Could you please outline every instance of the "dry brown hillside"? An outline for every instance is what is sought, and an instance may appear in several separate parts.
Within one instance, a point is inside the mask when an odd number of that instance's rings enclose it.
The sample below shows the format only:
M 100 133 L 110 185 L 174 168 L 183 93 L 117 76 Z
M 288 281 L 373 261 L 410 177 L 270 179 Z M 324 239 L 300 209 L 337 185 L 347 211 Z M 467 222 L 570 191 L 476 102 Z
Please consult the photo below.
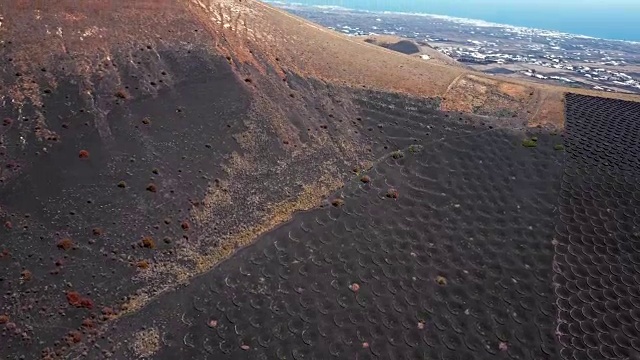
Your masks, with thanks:
M 107 60 L 110 51 L 129 48 L 132 43 L 155 42 L 169 44 L 173 42 L 189 40 L 209 46 L 216 51 L 234 55 L 238 61 L 264 72 L 269 67 L 281 73 L 286 70 L 339 84 L 406 93 L 418 96 L 443 98 L 443 109 L 466 111 L 473 107 L 482 113 L 491 113 L 494 104 L 517 111 L 520 116 L 526 116 L 532 124 L 547 123 L 561 123 L 561 97 L 566 88 L 534 84 L 524 81 L 488 77 L 472 71 L 407 57 L 354 39 L 324 28 L 255 0 L 164 0 L 160 1 L 139 1 L 134 5 L 113 1 L 108 2 L 90 1 L 77 5 L 71 1 L 38 4 L 39 10 L 25 18 L 25 10 L 32 6 L 26 2 L 3 5 L 5 18 L 4 37 L 12 39 L 14 49 L 18 43 L 21 50 L 15 54 L 14 65 L 26 72 L 32 65 L 51 60 L 55 56 L 76 52 L 76 71 L 80 73 L 102 72 L 106 74 L 109 70 L 93 65 L 100 57 Z M 595 91 L 571 89 L 573 92 L 626 99 L 638 99 L 633 95 L 599 93 Z M 22 89 L 13 89 L 16 97 L 28 96 L 30 86 L 22 85 Z M 195 21 L 208 29 L 206 33 L 192 33 L 191 28 Z M 18 83 L 31 81 L 27 74 Z M 127 28 L 117 28 L 119 22 Z M 34 31 L 27 31 L 32 26 L 36 26 Z M 90 17 L 84 14 L 90 8 Z
M 469 111 L 474 110 L 487 114 L 507 110 L 515 112 L 520 116 L 527 117 L 532 125 L 545 124 L 562 125 L 563 113 L 562 97 L 568 88 L 546 85 L 485 75 L 468 70 L 426 62 L 356 40 L 256 1 L 233 2 L 229 1 L 207 3 L 203 1 L 197 1 L 214 22 L 224 18 L 234 19 L 238 25 L 235 31 L 240 33 L 244 31 L 262 47 L 264 53 L 271 53 L 272 58 L 281 57 L 279 66 L 292 67 L 302 74 L 352 86 L 400 92 L 417 96 L 441 97 L 443 110 Z M 633 100 L 640 99 L 637 95 L 613 94 L 588 90 L 570 90 L 576 93 Z

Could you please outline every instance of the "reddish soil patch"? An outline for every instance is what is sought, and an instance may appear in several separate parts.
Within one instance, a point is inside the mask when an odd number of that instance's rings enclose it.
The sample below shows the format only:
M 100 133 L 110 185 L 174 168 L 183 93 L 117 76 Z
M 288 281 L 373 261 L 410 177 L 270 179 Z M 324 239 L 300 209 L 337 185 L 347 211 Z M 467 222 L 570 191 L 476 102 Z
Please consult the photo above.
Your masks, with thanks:
M 64 238 L 57 243 L 57 247 L 62 250 L 64 250 L 66 251 L 73 248 L 74 244 L 72 240 L 69 238 Z
M 153 249 L 156 247 L 155 241 L 150 237 L 146 237 L 142 239 L 142 246 L 146 248 Z
M 399 193 L 398 190 L 394 189 L 395 188 L 391 188 L 387 190 L 386 196 L 387 198 L 396 199 L 399 197 Z
M 82 297 L 79 293 L 74 291 L 71 291 L 66 293 L 66 297 L 69 304 L 75 307 L 80 308 L 92 309 L 94 307 L 94 303 L 93 302 L 90 298 L 86 297 Z
M 81 342 L 83 337 L 81 332 L 77 331 L 72 331 L 68 333 L 67 338 L 67 342 L 70 344 L 75 344 Z

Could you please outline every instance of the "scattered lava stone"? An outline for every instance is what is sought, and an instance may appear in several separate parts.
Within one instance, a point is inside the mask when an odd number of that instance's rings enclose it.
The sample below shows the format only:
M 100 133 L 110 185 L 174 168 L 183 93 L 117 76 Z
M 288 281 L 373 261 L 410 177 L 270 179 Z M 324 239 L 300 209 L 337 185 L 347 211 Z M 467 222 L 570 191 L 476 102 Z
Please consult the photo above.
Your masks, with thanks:
M 142 121 L 143 124 L 148 125 L 152 122 L 151 121 L 149 118 L 144 118 Z
M 6 221 L 4 225 L 6 227 L 4 228 L 10 229 L 14 228 L 13 227 L 12 223 L 10 221 Z
M 343 205 L 344 204 L 344 200 L 339 198 L 335 198 L 337 199 L 332 200 L 331 204 L 335 207 L 339 207 Z
M 128 93 L 123 89 L 121 89 L 117 91 L 116 92 L 114 95 L 116 98 L 121 99 L 127 99 L 128 97 Z
M 81 298 L 80 294 L 74 291 L 73 291 L 66 293 L 66 297 L 69 304 L 75 306 L 80 304 L 80 298 Z
M 391 188 L 387 190 L 386 197 L 388 198 L 397 199 L 399 196 L 398 190 Z
M 68 335 L 68 342 L 73 344 L 78 343 L 82 340 L 82 333 L 78 331 L 70 331 Z
M 142 239 L 142 243 L 143 247 L 147 248 L 152 249 L 156 247 L 155 241 L 150 237 L 146 237 Z
M 367 175 L 363 175 L 365 176 L 362 176 L 360 180 L 361 180 L 362 183 L 369 183 L 371 180 L 369 176 Z
M 156 191 L 157 193 L 157 186 L 155 184 L 151 183 L 152 184 L 149 184 L 146 188 L 147 191 L 155 193 Z
M 21 273 L 21 277 L 23 281 L 29 281 L 33 278 L 32 273 L 28 270 L 23 270 Z
M 66 250 L 64 251 L 71 249 L 73 246 L 74 245 L 72 240 L 68 238 L 64 238 L 57 243 L 57 247 L 62 250 Z
M 103 234 L 103 230 L 100 228 L 93 228 L 92 231 L 93 235 L 96 236 L 101 236 Z
M 441 276 L 437 276 L 436 279 L 436 283 L 437 283 L 442 286 L 447 285 L 447 279 L 445 277 Z
M 93 328 L 95 325 L 94 321 L 91 319 L 87 319 L 89 318 L 85 319 L 84 319 L 82 323 L 82 326 L 86 328 Z
M 79 158 L 82 159 L 88 159 L 90 155 L 88 151 L 86 150 L 81 150 L 79 153 Z
M 89 309 L 92 309 L 94 305 L 93 301 L 91 299 L 87 298 L 81 298 L 80 303 L 81 307 Z
M 92 309 L 94 305 L 93 301 L 91 299 L 84 297 L 81 296 L 78 292 L 74 291 L 71 291 L 66 293 L 66 297 L 69 304 L 75 307 L 80 308 Z
M 127 186 L 125 181 L 122 181 L 118 182 L 117 186 L 120 188 L 126 188 L 126 186 Z

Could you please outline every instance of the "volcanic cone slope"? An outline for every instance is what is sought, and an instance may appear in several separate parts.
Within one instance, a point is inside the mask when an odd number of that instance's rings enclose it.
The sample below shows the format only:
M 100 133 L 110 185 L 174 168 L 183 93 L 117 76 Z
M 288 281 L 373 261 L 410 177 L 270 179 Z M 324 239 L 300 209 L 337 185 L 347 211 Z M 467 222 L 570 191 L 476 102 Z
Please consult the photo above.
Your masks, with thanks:
M 560 137 L 540 133 L 536 149 L 522 147 L 520 134 L 480 126 L 476 127 L 442 117 L 420 115 L 421 121 L 409 120 L 417 114 L 401 111 L 386 113 L 371 109 L 363 122 L 384 124 L 384 137 L 402 140 L 409 134 L 420 134 L 419 141 L 379 159 L 372 168 L 354 177 L 340 192 L 334 194 L 324 208 L 297 215 L 290 222 L 269 233 L 187 287 L 151 303 L 146 309 L 116 325 L 125 336 L 113 338 L 116 343 L 133 338 L 142 327 L 157 329 L 161 340 L 156 358 L 184 357 L 261 358 L 402 358 L 411 359 L 452 357 L 493 359 L 500 355 L 531 359 L 557 356 L 558 348 L 554 337 L 555 315 L 552 275 L 554 211 L 564 155 L 553 147 Z M 135 354 L 136 344 L 115 351 L 122 359 Z

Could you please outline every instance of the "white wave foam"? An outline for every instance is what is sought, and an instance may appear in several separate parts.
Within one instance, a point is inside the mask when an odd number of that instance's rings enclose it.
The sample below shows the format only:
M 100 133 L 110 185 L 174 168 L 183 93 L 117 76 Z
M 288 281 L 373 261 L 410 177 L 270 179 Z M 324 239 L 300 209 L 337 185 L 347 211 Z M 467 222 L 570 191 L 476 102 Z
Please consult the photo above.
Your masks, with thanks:
M 512 32 L 550 37 L 560 37 L 580 39 L 603 40 L 629 43 L 632 44 L 640 44 L 640 42 L 626 40 L 612 39 L 606 39 L 579 34 L 575 34 L 551 30 L 497 23 L 482 20 L 427 13 L 411 12 L 381 11 L 376 11 L 348 8 L 340 6 L 328 5 L 314 5 L 276 0 L 262 0 L 265 2 L 273 4 L 285 9 L 289 8 L 293 9 L 300 8 L 314 8 L 326 11 L 336 11 L 378 14 L 391 15 L 414 16 L 425 17 L 447 21 L 460 24 L 478 27 L 487 27 L 507 29 Z

